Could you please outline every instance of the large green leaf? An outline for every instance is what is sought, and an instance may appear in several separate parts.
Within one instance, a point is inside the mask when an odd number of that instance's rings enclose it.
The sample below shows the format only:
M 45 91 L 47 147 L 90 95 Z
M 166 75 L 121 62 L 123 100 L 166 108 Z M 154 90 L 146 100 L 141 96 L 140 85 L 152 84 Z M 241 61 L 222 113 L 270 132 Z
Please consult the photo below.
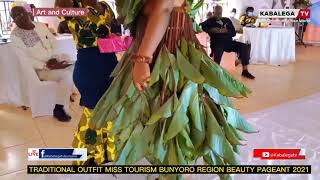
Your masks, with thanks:
M 193 143 L 195 147 L 195 148 L 198 152 L 198 153 L 202 154 L 201 150 L 200 146 L 203 145 L 204 140 L 205 142 L 206 133 L 205 124 L 206 118 L 206 114 L 203 107 L 203 105 L 200 101 L 201 104 L 200 105 L 201 126 L 202 127 L 203 127 L 201 131 L 196 128 L 191 128 L 191 136 L 190 136 Z
M 221 95 L 217 89 L 207 84 L 203 84 L 205 85 L 203 86 L 206 91 L 209 95 L 215 102 L 216 103 L 220 105 L 224 105 L 232 108 L 234 107 L 232 103 L 229 99 L 229 98 L 226 97 Z
M 125 146 L 122 150 L 121 152 L 118 152 L 119 154 L 117 161 L 114 163 L 117 165 L 134 164 L 132 163 L 128 163 L 127 160 L 131 151 L 136 151 L 134 150 L 135 146 L 135 137 L 136 139 L 137 135 L 140 135 L 143 129 L 141 123 L 137 124 L 135 128 Z
M 136 148 L 136 155 L 137 161 L 141 160 L 142 159 L 146 156 L 149 151 L 149 145 L 152 140 L 154 136 L 156 126 L 154 123 L 153 125 L 145 126 L 141 134 L 138 135 L 136 139 L 137 143 Z
M 229 126 L 231 130 L 232 132 L 233 130 L 233 132 L 237 137 L 239 140 L 244 141 L 246 140 L 241 134 L 238 130 L 231 125 L 229 123 Z
M 114 105 L 112 107 L 108 112 L 107 114 L 106 112 L 106 120 L 114 121 L 119 116 L 122 109 L 123 109 L 124 105 L 128 100 L 129 102 L 129 99 L 125 96 L 124 96 L 120 98 L 118 102 Z
M 175 56 L 172 54 L 167 50 L 168 52 L 167 51 L 171 64 L 171 69 L 170 67 L 172 75 L 174 78 L 174 91 L 176 92 L 178 89 L 180 74 L 177 64 L 177 62 Z
M 251 92 L 244 84 L 222 68 L 217 64 L 212 61 L 208 56 L 204 56 L 201 66 L 201 72 L 206 75 L 206 82 L 210 85 L 214 87 L 219 90 L 219 93 L 225 96 L 240 97 L 242 96 L 247 97 L 247 95 L 251 93 Z
M 188 148 L 194 149 L 193 143 L 192 142 L 189 136 L 189 135 L 185 129 L 183 130 L 182 130 L 180 134 L 181 134 L 181 135 L 184 139 L 186 143 L 185 143 Z
M 207 142 L 208 144 L 214 152 L 220 156 L 230 164 L 237 164 L 237 158 L 234 153 L 231 146 L 226 139 L 226 138 L 219 124 L 211 111 L 211 110 L 208 104 L 204 103 L 205 108 L 207 116 Z
M 122 128 L 122 124 L 124 124 L 125 118 L 125 113 L 126 115 L 125 109 L 122 109 L 117 117 L 114 121 L 112 131 L 115 135 L 116 134 L 120 132 Z
M 160 75 L 164 82 L 165 81 L 167 80 L 167 73 L 171 64 L 171 62 L 169 58 L 169 54 L 168 54 L 169 52 L 166 47 L 163 47 L 160 52 L 159 56 L 161 60 L 160 61 Z
M 174 115 L 167 132 L 165 136 L 165 141 L 169 140 L 177 135 L 186 125 L 189 121 L 189 119 L 187 115 L 186 114 L 188 107 L 189 106 L 192 93 L 197 90 L 197 84 L 193 83 L 194 82 L 189 81 L 186 85 L 180 97 L 179 102 L 178 108 Z
M 124 82 L 121 88 L 120 95 L 121 96 L 123 96 L 127 94 L 128 90 L 133 83 L 132 80 L 133 76 L 132 78 L 132 66 L 129 67 L 130 70 L 129 70 L 127 75 L 125 76 L 123 82 L 124 80 Z
M 212 68 L 207 64 L 203 62 L 201 65 L 201 73 L 206 75 L 206 77 L 205 82 L 211 86 L 212 86 L 219 90 L 219 93 L 225 96 L 239 97 L 240 96 L 240 92 L 231 85 L 228 86 L 227 84 L 228 84 L 227 82 L 223 82 L 223 78 L 219 75 L 223 72 L 218 73 L 220 72 L 218 71 L 223 71 L 222 68 L 218 68 L 214 69 Z
M 163 54 L 159 54 L 157 58 L 156 57 L 156 61 L 152 71 L 150 79 L 151 79 L 150 82 L 150 86 L 152 86 L 157 82 L 159 81 L 160 77 L 160 73 L 161 61 L 162 57 L 161 55 Z
M 130 136 L 133 131 L 133 127 L 135 126 L 131 125 L 129 126 L 125 129 L 122 130 L 118 136 L 118 137 L 120 141 L 120 145 L 116 147 L 120 147 L 121 150 L 122 146 L 123 144 L 124 146 L 124 143 L 128 140 Z
M 197 155 L 195 154 L 195 150 L 193 146 L 190 138 L 188 134 L 187 133 L 187 138 L 189 140 L 186 140 L 186 139 L 182 134 L 182 133 L 178 135 L 179 142 L 179 146 L 183 153 L 186 161 L 187 161 L 187 164 L 192 164 L 192 163 Z M 185 130 L 184 132 L 186 132 Z M 189 144 L 191 145 L 188 145 Z
M 212 152 L 211 151 L 210 155 L 213 161 L 216 162 L 216 165 L 221 165 L 219 166 L 227 165 L 219 156 Z M 220 180 L 232 180 L 231 176 L 228 174 L 219 174 Z
M 174 102 L 174 112 L 176 112 L 180 104 L 178 97 L 176 93 L 174 93 L 173 96 L 174 100 L 173 98 Z
M 156 139 L 155 145 L 155 149 L 154 154 L 157 159 L 158 159 L 162 164 L 166 156 L 167 150 L 164 143 L 164 135 L 166 127 L 167 120 L 165 120 L 161 131 L 161 134 L 157 140 Z
M 211 110 L 218 122 L 223 128 L 225 135 L 229 142 L 233 145 L 241 145 L 241 143 L 240 141 L 235 134 L 234 134 L 222 113 L 219 109 L 215 103 L 213 103 L 211 99 L 207 97 L 206 100 L 206 102 L 209 106 Z
M 171 122 L 167 132 L 165 135 L 165 141 L 167 141 L 175 137 L 186 125 L 189 121 L 189 119 L 185 112 L 178 110 L 173 117 L 172 121 Z
M 179 163 L 177 164 L 182 165 L 187 165 L 187 161 L 186 161 L 183 153 L 181 147 L 180 149 L 178 138 L 175 138 L 175 142 L 177 150 L 176 148 L 177 152 L 178 158 L 178 160 Z
M 183 36 L 181 39 L 181 47 L 180 47 L 182 55 L 185 57 L 188 57 L 188 44 L 185 38 Z
M 199 96 L 197 91 L 194 91 L 191 98 L 190 103 L 189 109 L 191 116 L 192 122 L 194 127 L 200 131 L 202 131 L 201 116 L 200 111 Z
M 149 125 L 153 124 L 157 122 L 162 118 L 168 118 L 172 116 L 173 112 L 173 105 L 174 101 L 173 103 L 174 98 L 172 95 L 166 102 L 166 103 L 161 106 L 160 109 L 159 109 L 154 113 L 152 115 L 149 120 L 146 124 Z
M 169 165 L 179 165 L 179 161 L 177 153 L 177 148 L 175 142 L 174 138 L 173 140 L 172 138 L 169 142 L 168 152 L 167 156 L 167 160 Z
M 191 64 L 195 67 L 196 70 L 200 71 L 200 67 L 203 56 L 203 52 L 202 52 L 195 48 L 195 46 L 193 46 L 190 42 L 189 46 L 189 50 L 190 60 Z
M 139 96 L 135 99 L 132 100 L 134 101 L 127 101 L 124 106 L 124 107 L 121 111 L 119 117 L 115 120 L 114 127 L 116 129 L 120 130 L 125 128 L 131 123 L 137 120 L 140 115 L 145 108 L 146 107 L 142 106 L 144 104 L 141 96 Z
M 241 116 L 239 112 L 232 108 L 228 107 L 223 107 L 223 108 L 227 113 L 227 119 L 228 123 L 229 123 L 235 128 L 247 133 L 255 133 L 257 132 L 254 127 L 250 124 Z
M 205 79 L 197 69 L 191 64 L 190 63 L 182 54 L 178 48 L 177 50 L 177 63 L 180 70 L 183 74 L 186 77 L 190 80 L 196 83 L 203 83 Z

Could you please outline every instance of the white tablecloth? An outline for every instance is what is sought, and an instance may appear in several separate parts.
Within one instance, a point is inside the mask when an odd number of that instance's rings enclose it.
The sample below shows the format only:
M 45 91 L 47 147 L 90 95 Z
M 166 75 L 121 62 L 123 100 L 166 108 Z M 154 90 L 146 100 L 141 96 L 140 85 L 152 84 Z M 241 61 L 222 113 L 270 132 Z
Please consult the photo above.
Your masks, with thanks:
M 0 55 L 1 53 L 0 60 L 0 104 L 8 103 L 9 104 L 21 105 L 25 105 L 26 99 L 25 95 L 21 94 L 22 90 L 23 83 L 19 60 L 9 42 L 8 44 L 4 44 L 0 45 Z M 68 54 L 71 58 L 71 60 L 75 61 L 77 52 L 72 36 L 57 36 L 58 43 L 58 47 L 56 51 L 58 53 L 63 53 Z
M 290 62 L 295 62 L 295 31 L 293 27 L 283 28 L 243 28 L 243 36 L 238 40 L 244 43 L 251 43 L 251 55 L 250 64 L 263 64 L 280 65 L 284 65 Z
M 58 41 L 56 52 L 58 53 L 62 53 L 67 54 L 70 56 L 72 61 L 76 61 L 77 57 L 77 52 L 75 43 L 73 39 L 72 35 L 60 35 L 56 37 Z
M 7 103 L 19 105 L 24 105 L 25 99 L 24 99 L 22 94 L 20 93 L 22 88 L 22 79 L 20 78 L 22 75 L 19 62 L 17 57 L 15 53 L 11 47 L 10 43 L 8 44 L 4 44 L 0 45 L 0 55 L 1 53 L 0 60 L 0 104 L 5 103 Z

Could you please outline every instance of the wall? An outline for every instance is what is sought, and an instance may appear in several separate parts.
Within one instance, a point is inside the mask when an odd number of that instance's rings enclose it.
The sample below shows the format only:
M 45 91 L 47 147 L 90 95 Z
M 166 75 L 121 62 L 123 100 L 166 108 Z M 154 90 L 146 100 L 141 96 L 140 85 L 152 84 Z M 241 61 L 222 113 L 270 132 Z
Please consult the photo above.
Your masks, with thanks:
M 237 15 L 238 17 L 244 13 L 246 8 L 250 6 L 254 7 L 255 13 L 259 12 L 256 10 L 261 9 L 280 9 L 284 8 L 284 5 L 289 5 L 292 0 L 291 1 L 289 0 L 228 0 L 228 11 L 231 11 L 232 8 L 236 8 L 238 12 Z
M 55 0 L 25 0 L 30 4 L 34 4 L 37 8 L 48 7 L 54 7 Z M 49 24 L 49 27 L 57 28 L 59 23 L 59 19 L 56 17 L 37 17 L 37 18 L 40 22 L 44 22 Z

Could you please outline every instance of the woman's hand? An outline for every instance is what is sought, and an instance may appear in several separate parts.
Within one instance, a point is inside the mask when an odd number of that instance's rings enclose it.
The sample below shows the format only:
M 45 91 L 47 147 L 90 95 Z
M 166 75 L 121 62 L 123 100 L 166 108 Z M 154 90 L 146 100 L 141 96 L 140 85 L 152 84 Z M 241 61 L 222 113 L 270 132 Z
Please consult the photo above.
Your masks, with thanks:
M 135 62 L 133 70 L 133 80 L 136 87 L 139 91 L 142 91 L 149 87 L 150 77 L 150 67 L 148 63 L 145 63 Z

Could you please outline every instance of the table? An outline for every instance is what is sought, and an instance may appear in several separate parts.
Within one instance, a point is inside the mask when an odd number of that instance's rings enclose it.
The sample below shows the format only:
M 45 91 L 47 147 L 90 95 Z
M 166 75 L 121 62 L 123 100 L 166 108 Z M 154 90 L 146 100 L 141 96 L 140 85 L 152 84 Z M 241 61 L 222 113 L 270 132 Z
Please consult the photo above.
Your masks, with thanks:
M 27 101 L 26 95 L 22 94 L 22 90 L 24 86 L 22 76 L 20 65 L 18 58 L 16 54 L 11 46 L 11 42 L 6 44 L 0 44 L 0 55 L 1 53 L 0 60 L 0 104 L 9 103 L 7 104 L 12 104 L 20 106 L 25 105 Z M 57 46 L 58 48 L 54 51 L 57 53 L 61 53 L 70 54 L 71 60 L 75 61 L 77 52 L 75 44 L 72 36 L 57 36 Z
M 279 65 L 283 65 L 287 64 L 291 62 L 295 62 L 296 57 L 295 52 L 295 31 L 293 27 L 266 28 L 248 28 L 246 26 L 243 30 L 243 36 L 238 40 L 244 43 L 251 43 L 251 55 L 250 64 L 262 64 Z

